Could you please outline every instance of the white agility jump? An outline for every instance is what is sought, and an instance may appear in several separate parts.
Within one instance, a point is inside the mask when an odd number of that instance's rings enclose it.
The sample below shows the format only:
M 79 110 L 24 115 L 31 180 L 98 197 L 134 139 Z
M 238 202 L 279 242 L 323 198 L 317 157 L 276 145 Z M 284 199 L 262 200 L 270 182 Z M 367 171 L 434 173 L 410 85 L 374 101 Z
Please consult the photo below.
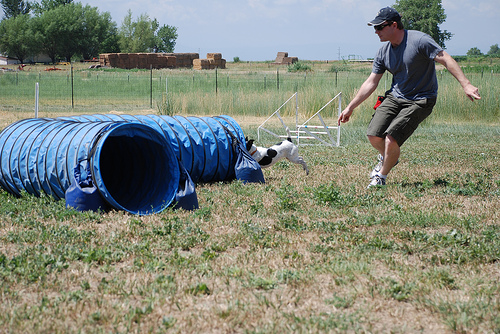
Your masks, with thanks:
M 265 124 L 274 117 L 278 118 L 285 129 L 295 136 L 291 137 L 296 140 L 296 145 L 305 145 L 322 144 L 328 146 L 340 147 L 340 126 L 336 124 L 334 125 L 327 125 L 321 114 L 333 101 L 338 100 L 338 116 L 341 112 L 341 93 L 338 94 L 328 102 L 312 116 L 304 122 L 299 122 L 298 103 L 298 93 L 296 92 L 260 125 L 257 130 L 258 140 L 260 140 L 260 130 L 278 138 L 287 138 L 289 135 L 279 135 L 270 130 L 265 128 Z M 295 129 L 286 125 L 280 113 L 280 110 L 291 101 L 295 96 Z

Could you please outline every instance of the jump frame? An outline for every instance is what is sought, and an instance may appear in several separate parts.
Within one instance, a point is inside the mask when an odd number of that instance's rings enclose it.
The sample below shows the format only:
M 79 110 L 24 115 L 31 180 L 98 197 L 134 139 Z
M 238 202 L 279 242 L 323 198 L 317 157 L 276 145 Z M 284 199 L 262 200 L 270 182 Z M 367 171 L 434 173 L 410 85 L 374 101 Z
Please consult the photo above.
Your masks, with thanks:
M 285 130 L 289 129 L 290 134 L 294 134 L 291 139 L 295 139 L 297 146 L 302 145 L 316 145 L 310 143 L 310 141 L 316 141 L 321 145 L 336 147 L 340 147 L 340 135 L 341 129 L 340 125 L 327 125 L 321 113 L 324 109 L 336 100 L 338 100 L 338 116 L 340 116 L 342 109 L 341 105 L 342 93 L 339 93 L 329 101 L 312 116 L 303 123 L 299 123 L 298 93 L 296 92 L 285 102 L 260 125 L 257 130 L 257 136 L 260 141 L 260 132 L 263 131 L 278 138 L 287 138 L 289 135 L 279 135 L 269 129 L 265 128 L 265 124 L 275 116 L 279 119 Z M 285 123 L 279 111 L 290 102 L 295 98 L 295 129 L 293 130 L 288 126 Z M 315 124 L 311 124 L 315 121 Z

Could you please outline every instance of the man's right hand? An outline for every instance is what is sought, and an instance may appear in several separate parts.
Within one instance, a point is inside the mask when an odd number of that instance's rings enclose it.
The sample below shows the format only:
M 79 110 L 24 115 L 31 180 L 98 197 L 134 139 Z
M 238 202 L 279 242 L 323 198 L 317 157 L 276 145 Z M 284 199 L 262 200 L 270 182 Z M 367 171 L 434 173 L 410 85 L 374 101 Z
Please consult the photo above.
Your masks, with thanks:
M 339 116 L 338 121 L 338 125 L 340 125 L 340 123 L 345 123 L 349 121 L 350 117 L 352 114 L 353 110 L 350 110 L 347 108 L 342 111 L 342 112 Z

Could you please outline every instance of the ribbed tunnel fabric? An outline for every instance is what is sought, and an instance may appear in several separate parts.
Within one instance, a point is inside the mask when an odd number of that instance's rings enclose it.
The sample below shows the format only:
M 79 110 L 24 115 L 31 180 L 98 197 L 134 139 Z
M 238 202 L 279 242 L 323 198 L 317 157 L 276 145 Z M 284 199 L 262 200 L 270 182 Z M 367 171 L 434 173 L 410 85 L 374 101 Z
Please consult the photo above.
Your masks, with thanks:
M 43 192 L 57 199 L 64 198 L 66 189 L 70 186 L 72 174 L 76 165 L 86 159 L 91 165 L 92 175 L 101 195 L 112 207 L 136 214 L 148 214 L 161 211 L 171 203 L 175 196 L 179 182 L 179 164 L 175 154 L 163 135 L 141 123 L 111 122 L 78 122 L 73 120 L 51 119 L 27 119 L 12 124 L 0 133 L 0 183 L 4 189 L 19 196 L 24 192 L 39 195 Z

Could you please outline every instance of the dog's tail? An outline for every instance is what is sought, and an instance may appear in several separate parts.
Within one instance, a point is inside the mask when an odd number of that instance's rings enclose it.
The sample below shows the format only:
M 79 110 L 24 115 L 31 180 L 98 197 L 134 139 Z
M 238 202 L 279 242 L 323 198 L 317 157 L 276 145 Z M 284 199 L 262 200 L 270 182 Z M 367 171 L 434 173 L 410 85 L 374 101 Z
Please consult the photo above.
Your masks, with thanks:
M 285 126 L 287 133 L 287 140 L 290 142 L 292 142 L 290 128 L 289 130 L 288 126 Z

